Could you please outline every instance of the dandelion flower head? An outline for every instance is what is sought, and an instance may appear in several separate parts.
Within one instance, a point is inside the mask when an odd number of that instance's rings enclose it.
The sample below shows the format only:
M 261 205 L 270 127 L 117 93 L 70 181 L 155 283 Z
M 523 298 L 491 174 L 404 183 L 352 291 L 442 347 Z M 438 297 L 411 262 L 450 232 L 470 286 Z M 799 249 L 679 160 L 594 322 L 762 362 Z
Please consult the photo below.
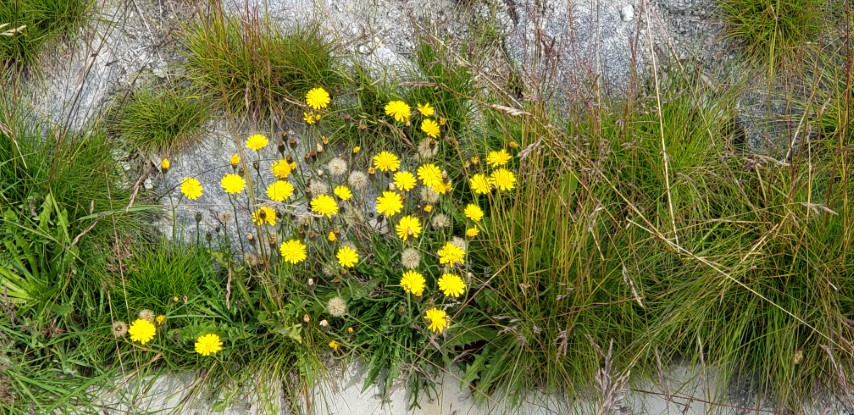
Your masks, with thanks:
M 465 233 L 467 237 L 473 238 L 479 235 L 479 230 L 475 227 L 471 227 L 466 229 Z
M 418 103 L 417 106 L 417 110 L 424 116 L 429 117 L 434 115 L 435 111 L 434 109 L 429 102 L 422 104 Z
M 265 135 L 259 134 L 255 134 L 248 137 L 245 144 L 247 148 L 257 151 L 262 149 L 267 145 L 269 141 Z
M 411 173 L 407 171 L 399 171 L 393 175 L 393 182 L 396 187 L 404 191 L 409 191 L 415 188 L 417 182 L 415 176 Z
M 338 213 L 338 204 L 330 195 L 322 194 L 312 199 L 310 204 L 311 206 L 312 212 L 329 217 Z
M 452 266 L 458 263 L 463 265 L 464 261 L 465 251 L 458 246 L 448 241 L 437 253 L 439 257 L 440 264 L 447 264 Z
M 512 157 L 508 154 L 506 150 L 502 149 L 498 151 L 490 151 L 487 155 L 486 161 L 490 166 L 495 167 L 504 166 L 510 161 Z
M 433 120 L 428 118 L 423 120 L 421 126 L 421 130 L 431 138 L 438 138 L 440 135 L 440 126 Z
M 297 164 L 289 162 L 285 159 L 281 159 L 276 161 L 271 164 L 271 171 L 273 175 L 280 179 L 286 179 L 292 172 L 295 168 Z
M 356 170 L 351 172 L 348 178 L 348 182 L 354 189 L 359 190 L 365 190 L 368 184 L 368 178 L 366 174 L 361 171 Z
M 209 356 L 218 352 L 222 349 L 223 343 L 218 335 L 214 333 L 210 333 L 198 337 L 195 343 L 195 351 L 199 354 L 203 356 Z
M 347 162 L 339 157 L 335 157 L 328 162 L 327 167 L 330 173 L 334 176 L 338 177 L 344 175 L 347 171 Z
M 169 170 L 169 169 L 171 165 L 170 160 L 167 158 L 163 158 L 160 165 L 161 169 L 165 172 L 165 171 Z
M 375 167 L 381 171 L 396 171 L 400 166 L 400 161 L 398 157 L 392 153 L 387 151 L 383 151 L 378 154 L 374 156 L 373 160 Z
M 240 162 L 240 157 L 238 153 L 234 153 L 231 157 L 230 156 L 229 163 L 231 166 L 236 168 Z
M 239 193 L 244 190 L 246 184 L 244 179 L 240 176 L 236 174 L 226 174 L 221 180 L 221 186 L 227 194 L 235 194 Z
M 340 199 L 344 201 L 351 199 L 353 195 L 351 191 L 347 186 L 343 185 L 339 185 L 334 188 L 333 193 Z
M 492 181 L 483 174 L 479 173 L 472 176 L 469 181 L 470 187 L 472 191 L 476 194 L 488 194 L 492 189 Z
M 151 321 L 143 319 L 137 319 L 131 323 L 128 332 L 132 341 L 142 344 L 146 344 L 153 339 L 156 333 L 156 327 Z
M 391 191 L 385 191 L 382 196 L 378 196 L 376 206 L 377 212 L 385 215 L 388 217 L 392 217 L 403 209 L 403 202 L 400 195 Z
M 424 319 L 429 322 L 429 326 L 430 330 L 437 333 L 444 331 L 448 324 L 448 317 L 446 312 L 438 309 L 436 307 L 426 310 Z
M 327 311 L 331 316 L 336 317 L 343 317 L 346 313 L 346 303 L 340 296 L 336 296 L 329 299 L 326 307 Z
M 303 261 L 307 258 L 307 247 L 299 240 L 294 239 L 282 243 L 280 247 L 280 252 L 284 260 L 292 264 L 297 264 Z
M 484 214 L 483 210 L 477 205 L 469 203 L 464 210 L 464 215 L 468 218 L 476 222 L 480 221 L 483 218 Z
M 458 275 L 450 273 L 444 273 L 438 281 L 439 290 L 445 295 L 451 297 L 458 297 L 464 293 L 466 288 L 465 282 Z
M 504 168 L 500 168 L 492 172 L 490 178 L 494 186 L 501 191 L 510 190 L 514 189 L 516 180 L 515 175 L 510 171 Z
M 406 241 L 409 237 L 418 238 L 422 230 L 422 226 L 420 221 L 417 217 L 410 215 L 406 215 L 401 218 L 399 222 L 396 226 L 396 231 L 398 235 L 402 240 Z
M 266 194 L 270 200 L 277 202 L 281 202 L 294 194 L 294 187 L 288 182 L 284 180 L 277 180 L 269 185 L 266 190 Z
M 198 179 L 190 177 L 183 179 L 180 188 L 181 193 L 190 200 L 195 200 L 201 196 L 203 190 L 201 184 Z
M 252 220 L 257 225 L 269 224 L 267 225 L 275 226 L 277 221 L 276 212 L 275 210 L 267 206 L 263 206 L 254 212 L 253 211 Z
M 315 110 L 324 109 L 328 106 L 331 101 L 330 95 L 324 88 L 320 87 L 315 87 L 308 91 L 306 95 L 306 102 L 308 106 Z
M 340 350 L 341 346 L 341 345 L 338 341 L 334 340 L 331 340 L 328 344 L 328 345 L 334 352 L 338 352 Z
M 435 189 L 438 186 L 442 186 L 444 181 L 441 169 L 437 165 L 430 163 L 432 164 L 425 164 L 421 166 L 417 169 L 417 173 L 418 177 L 422 182 L 425 186 L 430 187 Z
M 111 333 L 116 337 L 121 337 L 128 333 L 128 328 L 127 324 L 123 321 L 116 321 L 112 324 Z
M 431 218 L 431 222 L 434 228 L 438 229 L 442 229 L 450 226 L 450 219 L 446 214 L 438 213 Z
M 339 265 L 345 268 L 351 268 L 357 264 L 359 259 L 358 253 L 352 248 L 348 246 L 343 246 L 337 251 L 336 255 Z
M 400 283 L 401 286 L 405 292 L 418 296 L 424 295 L 423 294 L 426 282 L 424 276 L 418 272 L 413 270 L 410 270 L 403 273 Z
M 390 102 L 384 107 L 386 115 L 393 117 L 397 122 L 403 122 L 408 120 L 410 116 L 411 110 L 408 104 L 399 100 L 395 100 Z

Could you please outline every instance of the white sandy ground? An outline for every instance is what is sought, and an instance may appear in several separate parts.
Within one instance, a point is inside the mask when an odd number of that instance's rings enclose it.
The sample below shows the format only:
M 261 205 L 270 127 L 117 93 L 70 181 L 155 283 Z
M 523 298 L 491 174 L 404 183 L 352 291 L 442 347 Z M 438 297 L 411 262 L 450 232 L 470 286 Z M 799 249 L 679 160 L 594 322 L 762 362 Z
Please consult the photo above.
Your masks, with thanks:
M 684 366 L 676 366 L 668 371 L 666 387 L 659 382 L 646 382 L 628 385 L 618 390 L 616 403 L 604 412 L 601 399 L 594 394 L 587 398 L 569 399 L 565 397 L 534 392 L 528 394 L 520 406 L 514 406 L 499 395 L 477 404 L 467 389 L 460 388 L 459 375 L 448 372 L 437 381 L 435 400 L 421 399 L 420 408 L 408 409 L 405 388 L 397 388 L 383 401 L 374 385 L 362 392 L 363 374 L 357 365 L 348 365 L 342 372 L 334 374 L 304 395 L 295 397 L 303 414 L 318 415 L 485 415 L 508 414 L 531 415 L 583 414 L 646 415 L 696 415 L 707 414 L 746 415 L 775 414 L 773 407 L 754 396 L 743 395 L 724 398 L 722 392 L 711 387 L 713 380 L 702 373 Z M 283 393 L 269 392 L 263 398 L 258 395 L 262 388 L 252 388 L 248 391 L 230 391 L 235 397 L 227 407 L 219 407 L 218 402 L 199 398 L 191 392 L 199 378 L 191 374 L 174 374 L 151 379 L 139 379 L 129 382 L 117 390 L 107 393 L 101 402 L 105 414 L 135 414 L 146 413 L 190 415 L 224 414 L 239 415 L 290 414 Z M 838 399 L 826 399 L 802 410 L 804 414 L 839 415 L 853 414 Z M 255 379 L 259 382 L 269 381 L 265 379 Z

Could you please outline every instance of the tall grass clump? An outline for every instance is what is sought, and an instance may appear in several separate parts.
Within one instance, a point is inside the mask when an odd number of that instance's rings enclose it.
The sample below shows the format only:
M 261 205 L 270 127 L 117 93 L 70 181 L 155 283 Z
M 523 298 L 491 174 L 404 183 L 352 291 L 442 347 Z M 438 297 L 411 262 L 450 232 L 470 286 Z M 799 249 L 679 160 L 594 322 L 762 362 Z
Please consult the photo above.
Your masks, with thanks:
M 264 116 L 281 111 L 287 107 L 287 100 L 299 100 L 312 87 L 323 86 L 335 93 L 340 82 L 336 60 L 333 55 L 334 44 L 323 36 L 316 23 L 301 23 L 283 31 L 269 21 L 252 14 L 239 17 L 229 17 L 217 6 L 212 12 L 187 25 L 184 31 L 183 42 L 188 60 L 186 66 L 188 75 L 197 86 L 214 94 L 234 113 Z
M 810 43 L 816 42 L 827 20 L 828 4 L 825 0 L 719 0 L 718 4 L 725 24 L 725 33 L 743 47 L 748 58 L 763 64 L 794 64 L 798 59 L 799 55 L 806 50 Z
M 165 85 L 161 86 L 145 86 L 133 92 L 127 100 L 120 103 L 115 112 L 115 120 L 110 123 L 111 128 L 115 130 L 115 134 L 122 140 L 126 148 L 138 148 L 147 153 L 168 153 L 180 150 L 193 143 L 203 133 L 203 125 L 210 115 L 211 108 L 206 98 L 190 88 L 184 88 L 177 85 Z
M 4 26 L 0 30 L 0 63 L 7 65 L 11 63 L 26 63 L 34 61 L 40 49 L 46 44 L 56 39 L 64 37 L 73 37 L 81 27 L 85 25 L 88 18 L 88 14 L 93 5 L 93 0 L 11 0 L 0 3 L 0 26 Z

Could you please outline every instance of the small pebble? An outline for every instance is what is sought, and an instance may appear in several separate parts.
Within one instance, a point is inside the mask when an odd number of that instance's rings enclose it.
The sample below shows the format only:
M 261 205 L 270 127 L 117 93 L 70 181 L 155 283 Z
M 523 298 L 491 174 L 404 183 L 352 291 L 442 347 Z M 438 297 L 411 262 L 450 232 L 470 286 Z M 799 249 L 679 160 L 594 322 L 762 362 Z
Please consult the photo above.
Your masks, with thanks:
M 626 22 L 633 20 L 634 16 L 634 8 L 633 6 L 629 4 L 622 7 L 620 11 L 620 15 L 622 20 Z

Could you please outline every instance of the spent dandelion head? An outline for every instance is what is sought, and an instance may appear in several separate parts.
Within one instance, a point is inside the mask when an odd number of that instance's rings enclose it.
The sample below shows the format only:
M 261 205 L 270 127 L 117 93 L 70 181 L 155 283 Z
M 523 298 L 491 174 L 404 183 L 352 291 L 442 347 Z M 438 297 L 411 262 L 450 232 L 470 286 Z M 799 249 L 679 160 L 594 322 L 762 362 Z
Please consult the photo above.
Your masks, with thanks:
M 431 188 L 426 186 L 421 188 L 420 193 L 421 200 L 429 204 L 435 204 L 439 199 L 440 195 Z
M 123 337 L 128 331 L 128 324 L 123 321 L 114 321 L 111 328 L 111 332 L 114 337 Z
M 446 215 L 442 213 L 438 213 L 431 218 L 431 222 L 432 226 L 436 229 L 443 229 L 450 226 L 450 218 Z
M 337 177 L 343 176 L 347 171 L 347 162 L 339 157 L 334 157 L 327 163 L 327 167 L 331 175 Z
M 366 189 L 369 182 L 367 176 L 364 172 L 356 170 L 351 172 L 348 178 L 348 182 L 352 188 L 358 191 L 362 191 Z
M 401 263 L 404 268 L 410 269 L 414 269 L 418 267 L 420 263 L 421 259 L 421 255 L 416 249 L 412 248 L 407 248 L 402 251 L 401 256 Z
M 319 180 L 311 180 L 309 187 L 309 191 L 312 195 L 316 195 L 327 194 L 329 191 L 328 187 L 323 181 Z
M 326 309 L 329 314 L 333 317 L 343 317 L 346 313 L 346 303 L 340 296 L 335 296 L 328 300 Z
M 437 142 L 431 138 L 426 138 L 421 140 L 417 146 L 417 152 L 421 160 L 429 160 L 437 154 L 439 149 Z

